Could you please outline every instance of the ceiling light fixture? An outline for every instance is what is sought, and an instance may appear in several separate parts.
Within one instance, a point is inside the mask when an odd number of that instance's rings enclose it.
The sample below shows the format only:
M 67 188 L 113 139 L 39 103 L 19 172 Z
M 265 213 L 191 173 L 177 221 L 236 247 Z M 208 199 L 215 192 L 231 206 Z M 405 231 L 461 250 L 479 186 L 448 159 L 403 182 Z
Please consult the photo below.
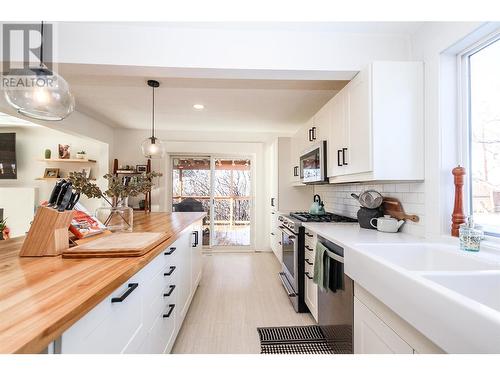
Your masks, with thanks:
M 147 82 L 148 86 L 152 88 L 152 130 L 151 137 L 146 138 L 142 143 L 142 151 L 143 155 L 147 158 L 153 158 L 157 159 L 162 158 L 165 154 L 165 146 L 163 142 L 159 139 L 155 137 L 155 89 L 160 86 L 159 82 L 155 80 L 148 80 Z
M 41 120 L 52 121 L 57 121 L 62 120 L 74 111 L 75 103 L 74 98 L 69 89 L 68 83 L 60 76 L 48 69 L 43 62 L 44 23 L 42 21 L 40 29 L 41 38 L 40 51 L 40 63 L 38 67 L 32 68 L 15 69 L 10 71 L 8 75 L 16 77 L 33 84 L 22 87 L 9 87 L 3 90 L 7 102 L 21 114 L 28 117 Z
M 196 110 L 200 111 L 204 109 L 206 107 L 202 104 L 195 104 L 194 103 L 193 108 Z

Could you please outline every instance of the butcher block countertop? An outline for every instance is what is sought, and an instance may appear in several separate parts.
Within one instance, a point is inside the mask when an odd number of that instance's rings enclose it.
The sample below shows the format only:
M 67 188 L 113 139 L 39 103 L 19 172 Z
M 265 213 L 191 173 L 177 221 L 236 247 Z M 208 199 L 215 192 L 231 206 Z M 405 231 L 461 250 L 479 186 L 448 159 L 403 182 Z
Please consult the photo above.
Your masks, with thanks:
M 147 264 L 167 246 L 174 242 L 185 228 L 203 218 L 205 213 L 138 213 L 134 214 L 134 232 L 165 232 L 171 235 L 168 240 L 141 257 L 113 258 L 64 259 L 60 256 L 54 257 L 22 258 L 18 256 L 24 237 L 4 241 L 0 241 L 0 353 L 38 353 L 107 296 Z

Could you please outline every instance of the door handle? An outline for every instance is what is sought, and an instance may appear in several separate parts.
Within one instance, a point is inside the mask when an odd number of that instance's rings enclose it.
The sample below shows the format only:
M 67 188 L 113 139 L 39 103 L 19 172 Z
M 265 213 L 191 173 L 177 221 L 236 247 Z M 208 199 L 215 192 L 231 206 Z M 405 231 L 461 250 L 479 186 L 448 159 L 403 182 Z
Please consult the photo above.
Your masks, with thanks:
M 176 287 L 176 285 L 170 285 L 169 288 L 169 290 L 165 293 L 162 295 L 165 297 L 169 297 L 175 289 Z
M 310 260 L 306 258 L 305 261 L 308 265 L 313 265 L 313 263 L 309 261 Z
M 305 275 L 308 279 L 312 280 L 314 278 L 310 276 L 309 272 L 305 272 Z
M 122 302 L 137 288 L 139 284 L 137 283 L 130 283 L 129 285 L 128 283 L 128 288 L 121 296 L 117 297 L 113 297 L 111 300 L 112 303 L 121 302 Z
M 294 289 L 290 287 L 285 275 L 284 272 L 280 272 L 279 275 L 279 276 L 284 287 L 289 297 L 295 297 L 298 295 L 292 290 Z
M 175 304 L 169 304 L 169 309 L 167 313 L 163 314 L 163 318 L 169 318 L 173 311 L 175 307 Z
M 343 158 L 342 165 L 348 166 L 347 165 L 349 164 L 345 161 L 346 159 L 346 154 L 347 148 L 342 148 L 342 160 Z
M 342 151 L 340 148 L 338 151 L 337 149 L 337 164 L 340 168 L 343 164 L 341 162 L 341 158 L 340 153 L 341 155 Z
M 164 272 L 164 276 L 168 276 L 172 275 L 172 274 L 176 268 L 176 266 L 170 266 L 169 271 L 165 273 Z
M 170 247 L 169 251 L 165 252 L 164 255 L 171 255 L 176 249 L 176 247 Z

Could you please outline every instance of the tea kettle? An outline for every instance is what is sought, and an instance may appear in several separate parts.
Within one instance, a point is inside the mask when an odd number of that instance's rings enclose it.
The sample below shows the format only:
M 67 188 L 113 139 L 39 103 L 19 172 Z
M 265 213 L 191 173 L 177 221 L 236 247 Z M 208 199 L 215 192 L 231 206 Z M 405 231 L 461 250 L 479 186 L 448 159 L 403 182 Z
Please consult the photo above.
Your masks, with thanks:
M 313 202 L 310 208 L 309 213 L 313 215 L 325 215 L 326 213 L 324 208 L 324 204 L 321 199 L 321 198 L 317 193 L 313 198 Z

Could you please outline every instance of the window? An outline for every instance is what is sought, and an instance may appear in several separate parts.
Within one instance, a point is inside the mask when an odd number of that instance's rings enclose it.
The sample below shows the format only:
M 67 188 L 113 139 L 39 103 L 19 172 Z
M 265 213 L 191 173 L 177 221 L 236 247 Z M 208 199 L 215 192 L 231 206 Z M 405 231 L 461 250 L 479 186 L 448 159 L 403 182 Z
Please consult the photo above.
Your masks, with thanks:
M 491 235 L 500 236 L 500 39 L 498 35 L 495 39 L 491 39 L 466 55 L 466 73 L 468 77 L 467 98 L 468 106 L 467 110 L 468 114 L 468 164 L 469 185 L 468 189 L 470 210 L 476 223 L 482 226 L 486 233 Z

